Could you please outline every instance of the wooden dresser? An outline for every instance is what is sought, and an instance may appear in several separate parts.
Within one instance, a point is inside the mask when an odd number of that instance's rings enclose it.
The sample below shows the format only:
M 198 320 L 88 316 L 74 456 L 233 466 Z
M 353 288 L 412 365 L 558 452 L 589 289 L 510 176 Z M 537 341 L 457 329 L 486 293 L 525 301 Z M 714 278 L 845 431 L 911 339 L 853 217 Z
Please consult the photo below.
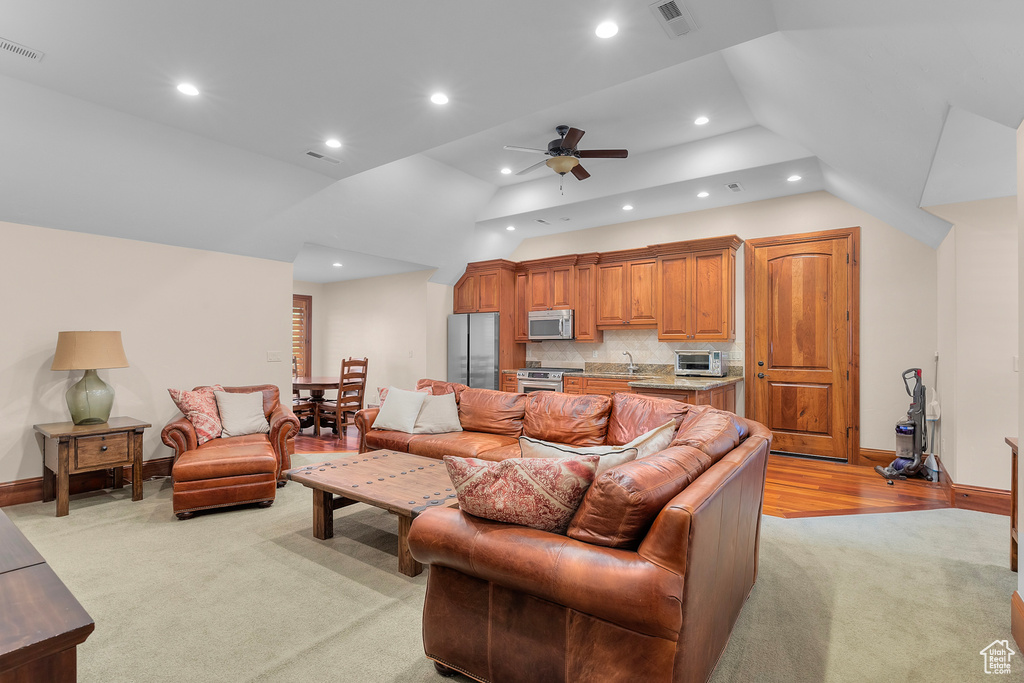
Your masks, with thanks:
M 41 681 L 49 683 L 73 683 L 77 677 L 76 647 L 85 641 L 95 628 L 93 620 L 27 539 L 0 509 L 0 633 L 0 683 L 27 683 Z

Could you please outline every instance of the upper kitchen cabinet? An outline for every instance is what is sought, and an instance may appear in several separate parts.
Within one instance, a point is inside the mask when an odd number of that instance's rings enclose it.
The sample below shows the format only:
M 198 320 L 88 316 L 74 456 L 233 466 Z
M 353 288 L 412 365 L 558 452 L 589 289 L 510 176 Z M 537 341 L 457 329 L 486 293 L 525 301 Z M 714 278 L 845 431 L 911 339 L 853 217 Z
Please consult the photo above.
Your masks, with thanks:
M 509 261 L 498 259 L 468 264 L 465 273 L 454 286 L 453 297 L 453 313 L 499 312 L 501 308 L 501 292 L 504 280 L 508 280 L 507 287 L 514 287 L 513 275 L 515 264 Z
M 528 315 L 529 307 L 528 303 L 529 287 L 529 275 L 526 271 L 517 270 L 515 284 L 515 342 L 525 342 L 529 341 L 528 329 Z
M 657 262 L 648 249 L 601 253 L 597 266 L 597 312 L 596 323 L 599 328 L 618 327 L 652 328 L 656 326 L 656 298 Z
M 559 309 L 572 309 L 574 305 L 574 265 L 576 261 L 576 255 L 570 255 L 521 263 L 520 266 L 525 268 L 528 275 L 528 293 L 527 300 L 528 310 L 533 311 Z
M 600 255 L 597 253 L 579 254 L 575 270 L 575 291 L 574 334 L 576 342 L 603 342 L 603 332 L 597 329 L 597 262 Z
M 662 341 L 727 341 L 735 339 L 735 254 L 742 241 L 736 236 L 656 245 L 651 248 L 657 252 L 657 308 L 658 338 Z

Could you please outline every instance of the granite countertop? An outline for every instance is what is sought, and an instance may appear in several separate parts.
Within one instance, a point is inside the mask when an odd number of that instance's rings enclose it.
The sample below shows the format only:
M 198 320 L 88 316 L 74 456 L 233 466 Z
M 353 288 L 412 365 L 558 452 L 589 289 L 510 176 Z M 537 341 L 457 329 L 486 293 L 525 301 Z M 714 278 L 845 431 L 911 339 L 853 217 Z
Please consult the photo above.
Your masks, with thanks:
M 672 376 L 660 377 L 654 379 L 628 382 L 628 386 L 635 388 L 644 388 L 674 390 L 692 390 L 703 391 L 741 382 L 745 378 L 741 375 L 730 375 L 723 377 L 709 377 L 705 378 L 695 377 L 689 377 L 685 378 Z
M 627 380 L 628 387 L 686 391 L 704 391 L 743 381 L 743 366 L 730 366 L 730 374 L 724 377 L 677 377 L 672 374 L 672 366 L 666 365 L 641 364 L 639 372 L 632 374 L 625 372 L 625 364 L 601 363 L 588 363 L 584 373 L 572 375 L 585 378 Z M 513 374 L 517 370 L 503 370 L 504 373 Z

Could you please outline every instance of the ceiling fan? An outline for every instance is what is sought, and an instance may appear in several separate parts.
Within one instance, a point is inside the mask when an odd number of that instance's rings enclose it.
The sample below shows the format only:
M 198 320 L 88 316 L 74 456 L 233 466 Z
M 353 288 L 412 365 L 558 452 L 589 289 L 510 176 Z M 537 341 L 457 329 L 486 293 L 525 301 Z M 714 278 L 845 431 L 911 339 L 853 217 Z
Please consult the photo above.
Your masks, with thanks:
M 564 178 L 565 174 L 570 172 L 579 180 L 584 180 L 591 175 L 580 164 L 579 159 L 586 158 L 626 158 L 629 150 L 621 149 L 591 150 L 578 150 L 577 145 L 586 132 L 566 125 L 558 125 L 555 130 L 560 137 L 549 142 L 546 150 L 541 149 L 506 145 L 504 149 L 509 150 L 543 154 L 552 158 L 535 163 L 515 174 L 522 175 L 532 172 L 542 165 L 546 165 Z

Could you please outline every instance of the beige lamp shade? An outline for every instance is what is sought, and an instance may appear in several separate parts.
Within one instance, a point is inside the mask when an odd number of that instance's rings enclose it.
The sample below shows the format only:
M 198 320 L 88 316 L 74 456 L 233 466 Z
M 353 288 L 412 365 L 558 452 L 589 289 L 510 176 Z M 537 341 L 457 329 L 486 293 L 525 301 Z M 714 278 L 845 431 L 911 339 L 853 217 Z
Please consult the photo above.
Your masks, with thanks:
M 571 156 L 556 156 L 544 162 L 557 173 L 563 175 L 569 172 L 580 163 L 579 160 Z
M 58 341 L 51 370 L 92 370 L 100 368 L 120 368 L 129 366 L 124 352 L 120 331 L 60 331 L 58 337 Z

